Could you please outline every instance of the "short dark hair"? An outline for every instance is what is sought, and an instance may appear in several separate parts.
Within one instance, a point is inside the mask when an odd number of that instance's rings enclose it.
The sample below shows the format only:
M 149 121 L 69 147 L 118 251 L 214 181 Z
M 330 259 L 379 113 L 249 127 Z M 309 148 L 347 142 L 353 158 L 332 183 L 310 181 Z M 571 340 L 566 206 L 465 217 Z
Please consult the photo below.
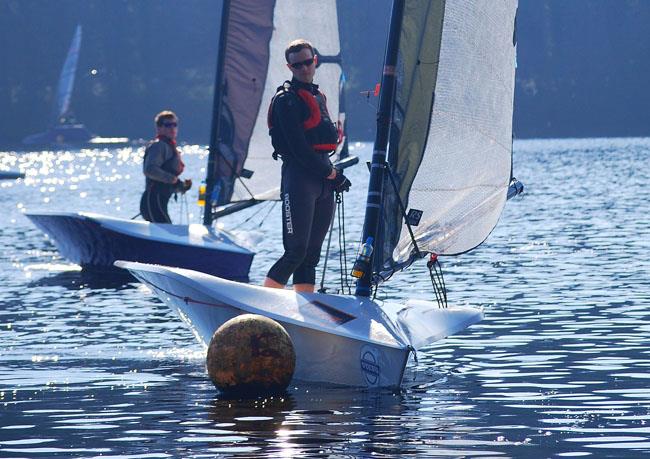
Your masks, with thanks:
M 290 42 L 285 50 L 285 58 L 288 64 L 289 62 L 289 55 L 300 51 L 305 48 L 310 50 L 313 58 L 315 54 L 313 46 L 310 42 L 306 40 L 301 38 L 302 39 L 297 39 Z
M 165 110 L 158 113 L 155 117 L 155 122 L 156 126 L 161 127 L 166 121 L 171 120 L 178 120 L 178 118 L 174 112 L 170 110 Z

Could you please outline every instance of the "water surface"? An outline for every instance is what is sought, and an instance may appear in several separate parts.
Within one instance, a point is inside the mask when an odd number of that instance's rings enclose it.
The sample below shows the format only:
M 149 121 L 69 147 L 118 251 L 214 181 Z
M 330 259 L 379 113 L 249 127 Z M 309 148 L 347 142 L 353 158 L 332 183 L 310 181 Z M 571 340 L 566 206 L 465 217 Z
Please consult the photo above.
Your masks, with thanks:
M 285 397 L 251 400 L 228 400 L 215 390 L 204 372 L 204 351 L 180 321 L 145 288 L 129 279 L 87 274 L 60 258 L 54 246 L 22 214 L 25 210 L 90 211 L 127 218 L 137 215 L 141 189 L 142 148 L 56 152 L 0 152 L 0 167 L 24 171 L 27 179 L 0 183 L 0 457 L 297 457 L 640 457 L 650 452 L 649 340 L 650 336 L 649 186 L 650 139 L 525 140 L 515 143 L 515 173 L 526 185 L 526 195 L 508 203 L 500 223 L 484 245 L 471 253 L 442 261 L 451 303 L 484 306 L 486 320 L 419 353 L 405 378 L 403 391 L 395 393 L 294 385 Z M 260 283 L 281 246 L 279 206 L 266 205 L 224 219 L 221 224 L 247 238 L 258 250 L 251 273 L 252 282 Z M 362 219 L 368 170 L 358 166 L 349 173 L 354 185 L 345 202 L 348 254 L 353 255 Z M 426 267 L 419 265 L 393 278 L 380 292 L 379 297 L 432 299 Z M 198 182 L 204 174 L 205 148 L 189 146 L 184 148 L 189 175 Z M 171 205 L 172 219 L 199 222 L 194 189 L 186 204 L 182 200 Z M 325 278 L 332 292 L 337 289 L 338 272 L 332 269 Z M 369 145 L 358 145 L 353 152 L 369 159 Z

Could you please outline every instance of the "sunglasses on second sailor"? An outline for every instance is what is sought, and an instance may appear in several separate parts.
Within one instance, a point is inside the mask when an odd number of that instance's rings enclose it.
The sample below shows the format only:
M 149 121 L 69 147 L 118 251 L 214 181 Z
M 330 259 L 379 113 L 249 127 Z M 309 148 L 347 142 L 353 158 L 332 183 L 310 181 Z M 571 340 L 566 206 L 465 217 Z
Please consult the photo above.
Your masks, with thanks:
M 166 122 L 161 125 L 167 128 L 174 128 L 178 127 L 178 123 L 176 122 Z
M 291 63 L 289 64 L 292 68 L 297 70 L 303 67 L 303 66 L 307 67 L 311 66 L 314 62 L 314 57 L 313 57 L 303 61 Z

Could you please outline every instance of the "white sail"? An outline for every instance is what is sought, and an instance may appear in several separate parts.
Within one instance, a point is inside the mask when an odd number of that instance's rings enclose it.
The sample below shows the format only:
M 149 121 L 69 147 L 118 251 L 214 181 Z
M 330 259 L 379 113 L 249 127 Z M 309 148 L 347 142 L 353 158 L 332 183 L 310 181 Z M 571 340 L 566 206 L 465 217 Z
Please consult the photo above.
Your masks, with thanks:
M 466 252 L 483 242 L 496 225 L 505 203 L 511 174 L 512 154 L 512 125 L 515 65 L 514 29 L 517 0 L 407 0 L 400 45 L 396 99 L 389 154 L 389 161 L 405 208 L 421 211 L 422 217 L 418 225 L 412 227 L 418 248 L 423 253 L 450 255 Z M 392 184 L 388 180 L 386 186 L 383 261 L 389 264 L 408 262 L 414 256 L 415 248 L 403 218 Z
M 56 112 L 57 120 L 59 120 L 67 115 L 70 108 L 70 102 L 73 89 L 78 60 L 80 51 L 82 32 L 81 26 L 77 25 L 74 36 L 67 54 L 66 59 L 62 68 L 58 83 Z

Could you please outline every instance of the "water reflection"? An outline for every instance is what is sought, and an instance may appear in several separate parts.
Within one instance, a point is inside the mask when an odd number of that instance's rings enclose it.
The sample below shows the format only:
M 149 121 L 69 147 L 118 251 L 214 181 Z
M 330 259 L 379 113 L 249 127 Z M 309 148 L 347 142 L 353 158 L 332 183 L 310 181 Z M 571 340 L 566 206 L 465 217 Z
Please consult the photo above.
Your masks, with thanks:
M 136 288 L 137 281 L 126 271 L 117 271 L 101 272 L 82 270 L 71 270 L 57 273 L 53 275 L 46 275 L 30 282 L 27 287 L 63 287 L 70 290 L 89 289 L 96 290 L 101 289 L 120 290 Z

